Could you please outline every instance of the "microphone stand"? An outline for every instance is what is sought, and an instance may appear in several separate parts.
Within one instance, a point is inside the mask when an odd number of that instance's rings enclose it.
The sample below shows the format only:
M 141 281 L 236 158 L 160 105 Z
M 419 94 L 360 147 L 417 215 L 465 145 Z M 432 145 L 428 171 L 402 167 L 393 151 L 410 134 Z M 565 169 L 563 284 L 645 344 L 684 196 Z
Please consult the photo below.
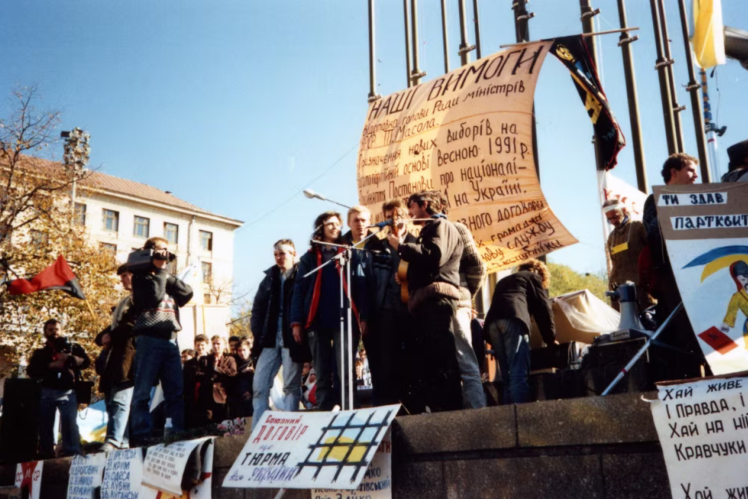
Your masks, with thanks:
M 340 361 L 341 403 L 343 410 L 353 410 L 353 374 L 354 368 L 353 364 L 352 325 L 351 268 L 352 255 L 351 250 L 365 251 L 362 244 L 378 233 L 374 232 L 358 243 L 352 246 L 313 240 L 311 244 L 316 244 L 345 249 L 326 262 L 305 274 L 302 278 L 306 278 L 317 272 L 321 271 L 325 266 L 337 260 L 341 264 L 340 281 L 340 308 L 341 312 L 340 323 L 340 336 L 341 356 Z M 348 360 L 348 369 L 346 369 L 346 360 Z M 348 300 L 346 305 L 345 299 L 346 295 Z M 348 393 L 347 401 L 346 405 L 346 393 Z M 348 283 L 347 289 L 344 282 Z

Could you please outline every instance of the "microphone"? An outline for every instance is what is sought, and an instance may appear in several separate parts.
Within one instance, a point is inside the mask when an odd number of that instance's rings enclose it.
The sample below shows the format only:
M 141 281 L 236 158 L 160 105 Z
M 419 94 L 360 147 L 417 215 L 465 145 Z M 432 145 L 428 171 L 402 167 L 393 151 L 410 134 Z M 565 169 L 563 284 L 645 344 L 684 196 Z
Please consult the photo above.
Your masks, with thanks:
M 370 225 L 366 227 L 368 228 L 379 228 L 380 230 L 387 226 L 391 226 L 393 223 L 393 219 L 388 219 L 390 220 L 385 220 L 376 224 Z
M 326 198 L 310 189 L 306 189 L 302 192 L 307 198 L 312 199 L 316 198 L 324 201 Z

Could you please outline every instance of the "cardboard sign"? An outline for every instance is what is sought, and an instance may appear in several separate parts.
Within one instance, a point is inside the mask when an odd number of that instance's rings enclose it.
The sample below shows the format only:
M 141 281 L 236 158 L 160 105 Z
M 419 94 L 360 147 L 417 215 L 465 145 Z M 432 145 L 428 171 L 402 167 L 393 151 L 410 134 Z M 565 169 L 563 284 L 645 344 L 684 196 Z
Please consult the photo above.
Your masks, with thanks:
M 399 408 L 399 404 L 388 406 L 333 413 L 327 412 L 299 412 L 289 413 L 270 411 L 265 412 L 223 482 L 223 487 L 234 488 L 290 488 L 299 489 L 328 488 L 352 490 L 358 487 Z
M 371 463 L 367 469 L 363 479 L 356 490 L 332 489 L 313 489 L 311 495 L 312 499 L 392 499 L 392 474 L 391 463 L 392 451 L 391 430 L 388 430 Z
M 211 499 L 212 479 L 214 448 L 212 437 L 211 438 L 196 440 L 198 446 L 205 445 L 205 450 L 201 468 L 200 483 L 192 487 L 186 491 L 182 491 L 178 494 L 156 490 L 150 487 L 143 486 L 138 499 Z
M 663 452 L 673 497 L 711 497 L 716 498 L 743 497 L 748 493 L 748 481 L 745 474 L 748 464 L 748 377 L 731 377 L 724 379 L 712 379 L 689 383 L 659 386 L 658 400 L 651 403 L 652 414 Z
M 138 499 L 141 489 L 143 461 L 141 448 L 119 450 L 108 452 L 103 481 L 101 488 L 101 499 Z
M 29 491 L 28 498 L 31 499 L 38 499 L 41 497 L 40 493 L 44 461 L 32 461 L 34 462 L 18 463 L 16 469 L 15 482 L 15 486 L 21 489 L 25 489 Z
M 689 319 L 712 371 L 717 375 L 748 370 L 748 356 L 746 352 L 748 329 L 748 183 L 720 183 L 715 184 L 660 186 L 654 188 L 659 221 L 676 281 Z
M 148 448 L 143 467 L 143 485 L 180 497 L 182 496 L 182 480 L 187 463 L 193 450 L 210 439 L 210 437 L 200 439 L 176 442 L 168 445 L 162 444 Z
M 67 499 L 95 499 L 94 491 L 102 485 L 102 474 L 107 460 L 106 453 L 98 453 L 86 456 L 77 455 L 73 459 L 70 467 L 67 494 Z
M 472 233 L 490 273 L 578 242 L 561 224 L 551 210 L 541 190 L 535 168 L 532 135 L 532 111 L 534 90 L 538 74 L 552 42 L 537 42 L 499 52 L 453 71 L 434 80 L 379 99 L 370 104 L 361 138 L 357 164 L 359 203 L 370 208 L 376 223 L 382 219 L 381 207 L 383 202 L 395 199 L 405 200 L 418 191 L 435 189 L 445 193 L 449 202 L 449 218 L 464 223 Z

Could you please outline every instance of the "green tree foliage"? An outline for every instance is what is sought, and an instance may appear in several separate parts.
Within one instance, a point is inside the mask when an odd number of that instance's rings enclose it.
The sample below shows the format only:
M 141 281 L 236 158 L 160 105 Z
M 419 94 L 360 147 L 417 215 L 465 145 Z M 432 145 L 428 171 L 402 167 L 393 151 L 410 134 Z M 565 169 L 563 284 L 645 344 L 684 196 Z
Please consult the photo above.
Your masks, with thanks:
M 607 278 L 600 274 L 582 274 L 565 265 L 552 263 L 548 263 L 548 267 L 551 273 L 551 284 L 549 292 L 550 296 L 553 297 L 580 290 L 587 289 L 593 294 L 605 302 L 610 303 L 604 292 L 608 290 Z

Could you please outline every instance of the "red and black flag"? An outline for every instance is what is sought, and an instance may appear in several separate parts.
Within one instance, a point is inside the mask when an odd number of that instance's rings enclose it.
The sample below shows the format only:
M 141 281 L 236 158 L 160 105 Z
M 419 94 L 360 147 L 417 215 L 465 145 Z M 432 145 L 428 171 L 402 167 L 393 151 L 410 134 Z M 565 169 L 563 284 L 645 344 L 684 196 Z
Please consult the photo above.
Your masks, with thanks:
M 46 268 L 30 280 L 24 279 L 17 279 L 10 282 L 8 290 L 11 295 L 30 294 L 38 291 L 49 290 L 60 290 L 76 298 L 85 300 L 85 296 L 77 278 L 70 268 L 64 257 L 60 255 L 54 264 Z
M 566 37 L 556 38 L 551 48 L 551 52 L 569 69 L 579 94 L 592 121 L 597 142 L 601 165 L 606 171 L 616 167 L 618 153 L 625 145 L 625 139 L 612 112 L 598 76 L 594 62 L 587 45 L 582 35 L 575 35 Z

